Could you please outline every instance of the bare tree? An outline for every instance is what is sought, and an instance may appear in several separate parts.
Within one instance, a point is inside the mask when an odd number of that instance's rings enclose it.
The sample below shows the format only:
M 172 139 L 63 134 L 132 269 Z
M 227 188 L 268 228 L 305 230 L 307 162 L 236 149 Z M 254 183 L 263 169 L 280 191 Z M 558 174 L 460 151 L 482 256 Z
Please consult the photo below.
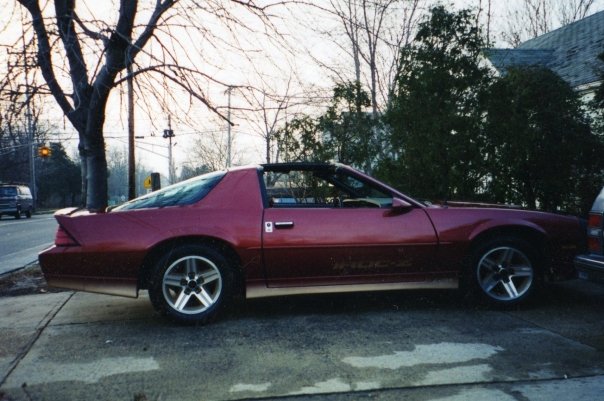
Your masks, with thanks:
M 129 188 L 128 170 L 129 168 L 128 151 L 125 146 L 122 148 L 115 148 L 109 149 L 107 153 L 109 177 L 108 178 L 108 188 L 109 196 L 112 200 L 121 202 L 127 198 Z M 151 172 L 142 164 L 138 161 L 135 167 L 137 175 L 139 179 L 135 184 L 135 192 L 140 195 L 145 193 L 144 182 L 144 177 L 148 176 Z
M 82 191 L 86 207 L 92 210 L 103 210 L 107 204 L 107 162 L 105 152 L 105 140 L 103 132 L 107 107 L 113 89 L 125 83 L 128 77 L 136 77 L 141 99 L 152 107 L 151 96 L 156 104 L 168 106 L 174 103 L 183 91 L 191 100 L 200 102 L 213 111 L 220 114 L 210 100 L 208 85 L 229 86 L 199 68 L 200 60 L 194 56 L 203 53 L 199 41 L 229 51 L 242 50 L 243 46 L 236 38 L 240 30 L 250 33 L 258 32 L 267 36 L 277 31 L 271 21 L 269 10 L 274 4 L 284 4 L 281 0 L 259 6 L 253 1 L 229 0 L 209 0 L 201 2 L 194 0 L 160 0 L 145 2 L 130 0 L 120 0 L 118 10 L 113 9 L 113 3 L 95 4 L 94 12 L 87 4 L 76 7 L 75 0 L 56 0 L 47 3 L 36 0 L 17 0 L 27 11 L 29 18 L 29 36 L 35 38 L 37 65 L 46 84 L 43 89 L 49 93 L 78 133 L 80 156 L 82 160 Z M 133 73 L 129 76 L 125 72 L 127 65 L 133 65 Z M 221 32 L 216 32 L 214 22 L 222 25 Z M 97 8 L 105 8 L 96 14 Z
M 348 86 L 351 82 L 356 91 L 356 115 L 365 113 L 363 104 L 366 91 L 369 95 L 369 109 L 372 119 L 376 124 L 367 134 L 371 138 L 364 138 L 383 153 L 387 147 L 380 146 L 383 142 L 383 131 L 378 126 L 379 115 L 388 106 L 396 84 L 396 78 L 401 67 L 400 58 L 401 54 L 400 49 L 411 41 L 423 11 L 422 6 L 430 0 L 330 0 L 328 6 L 316 7 L 320 16 L 324 19 L 317 22 L 316 14 L 311 16 L 311 22 L 305 25 L 305 30 L 311 30 L 324 40 L 328 39 L 337 51 L 322 55 L 311 48 L 309 52 L 313 60 L 331 75 L 336 87 Z M 363 167 L 370 172 L 371 166 L 367 165 Z M 333 86 L 329 93 L 333 95 Z
M 486 38 L 486 43 L 489 44 L 491 43 L 491 25 L 493 14 L 492 0 L 478 0 L 478 9 L 476 21 L 477 27 L 481 27 L 484 20 L 484 31 Z
M 257 108 L 257 113 L 252 117 L 247 119 L 253 130 L 261 137 L 265 145 L 265 159 L 266 163 L 278 161 L 279 157 L 277 147 L 275 147 L 273 142 L 275 133 L 278 127 L 286 122 L 287 116 L 287 111 L 290 100 L 291 80 L 287 85 L 285 92 L 282 96 L 273 96 L 266 91 L 259 91 L 253 90 L 243 93 L 249 103 Z
M 588 13 L 591 9 L 595 0 L 568 0 L 560 2 L 559 16 L 561 25 L 565 25 L 586 17 Z
M 522 0 L 519 6 L 512 9 L 508 9 L 506 18 L 507 23 L 502 32 L 502 39 L 510 45 L 516 47 L 524 41 L 544 34 L 559 27 L 573 22 L 583 18 L 589 14 L 594 4 L 594 0 Z
M 280 147 L 278 143 L 277 131 L 300 113 L 303 107 L 306 112 L 318 103 L 323 103 L 323 99 L 300 89 L 302 85 L 300 82 L 294 82 L 294 77 L 290 77 L 278 87 L 272 87 L 266 80 L 262 80 L 262 87 L 253 87 L 249 86 L 241 90 L 240 94 L 245 105 L 236 109 L 238 117 L 249 127 L 250 133 L 259 136 L 264 144 L 264 159 L 266 163 L 276 162 L 280 160 Z
M 424 0 L 330 0 L 330 8 L 326 10 L 335 16 L 341 23 L 345 40 L 330 31 L 322 32 L 339 46 L 342 51 L 349 55 L 354 66 L 354 79 L 369 88 L 372 112 L 375 117 L 387 102 L 393 89 L 400 62 L 400 48 L 411 40 L 420 15 L 420 7 Z M 349 79 L 340 79 L 340 83 L 351 81 Z
M 226 167 L 228 157 L 227 153 L 229 147 L 225 133 L 223 130 L 198 132 L 193 141 L 193 145 L 188 153 L 188 164 L 194 168 L 209 171 L 215 171 L 222 170 Z M 240 164 L 240 154 L 236 151 L 230 155 L 232 164 L 236 165 Z

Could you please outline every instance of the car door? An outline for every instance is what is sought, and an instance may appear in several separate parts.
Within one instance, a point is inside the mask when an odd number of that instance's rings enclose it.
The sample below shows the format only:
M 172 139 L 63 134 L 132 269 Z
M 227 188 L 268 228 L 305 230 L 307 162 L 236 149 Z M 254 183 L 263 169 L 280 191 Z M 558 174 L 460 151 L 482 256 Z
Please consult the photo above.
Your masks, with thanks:
M 437 240 L 433 226 L 423 209 L 418 207 L 392 208 L 392 195 L 363 189 L 364 193 L 370 193 L 372 197 L 354 198 L 349 194 L 343 193 L 330 182 L 321 184 L 299 185 L 302 180 L 296 179 L 297 183 L 286 182 L 280 185 L 267 186 L 266 194 L 271 199 L 266 202 L 263 219 L 263 255 L 268 287 L 279 287 L 365 283 L 380 283 L 406 281 L 425 281 L 430 274 L 433 266 Z M 322 194 L 309 190 L 308 186 L 320 189 L 323 184 Z M 335 195 L 326 197 L 326 191 L 330 191 Z M 317 172 L 306 172 L 308 176 Z

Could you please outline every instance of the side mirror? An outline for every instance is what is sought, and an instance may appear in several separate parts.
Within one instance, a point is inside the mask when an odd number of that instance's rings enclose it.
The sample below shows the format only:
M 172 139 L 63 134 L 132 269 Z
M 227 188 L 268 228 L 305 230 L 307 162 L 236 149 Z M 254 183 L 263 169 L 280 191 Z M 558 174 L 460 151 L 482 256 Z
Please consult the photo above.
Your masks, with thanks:
M 395 211 L 399 212 L 403 212 L 413 207 L 413 205 L 406 201 L 402 199 L 394 197 L 392 201 L 392 210 Z

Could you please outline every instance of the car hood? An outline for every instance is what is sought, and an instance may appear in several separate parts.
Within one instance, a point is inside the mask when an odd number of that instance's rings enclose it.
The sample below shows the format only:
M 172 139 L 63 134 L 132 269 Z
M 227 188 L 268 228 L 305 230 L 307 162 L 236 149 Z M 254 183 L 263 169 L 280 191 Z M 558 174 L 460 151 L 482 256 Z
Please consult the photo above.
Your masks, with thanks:
M 576 244 L 581 243 L 584 235 L 583 225 L 581 219 L 575 216 L 510 207 L 505 205 L 473 204 L 448 202 L 446 205 L 430 207 L 425 209 L 432 221 L 436 231 L 439 235 L 442 242 L 453 242 L 461 238 L 466 238 L 470 240 L 485 232 L 503 227 L 513 227 L 529 229 L 542 234 L 546 237 L 562 239 L 564 243 L 572 242 Z
M 469 201 L 446 201 L 433 206 L 445 208 L 449 207 L 466 208 L 485 208 L 489 209 L 496 208 L 504 209 L 521 210 L 528 210 L 521 206 L 515 205 L 496 203 L 475 202 Z

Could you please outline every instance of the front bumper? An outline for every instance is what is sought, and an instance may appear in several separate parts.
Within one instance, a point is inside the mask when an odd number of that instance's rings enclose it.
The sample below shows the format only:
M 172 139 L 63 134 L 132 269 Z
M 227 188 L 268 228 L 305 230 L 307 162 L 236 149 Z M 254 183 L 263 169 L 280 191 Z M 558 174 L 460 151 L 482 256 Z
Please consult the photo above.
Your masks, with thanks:
M 579 255 L 574 259 L 574 264 L 578 273 L 578 278 L 602 283 L 604 283 L 604 257 L 599 255 L 589 254 L 585 254 Z
M 3 214 L 14 215 L 20 211 L 20 206 L 7 206 L 4 205 L 0 206 L 0 214 Z

